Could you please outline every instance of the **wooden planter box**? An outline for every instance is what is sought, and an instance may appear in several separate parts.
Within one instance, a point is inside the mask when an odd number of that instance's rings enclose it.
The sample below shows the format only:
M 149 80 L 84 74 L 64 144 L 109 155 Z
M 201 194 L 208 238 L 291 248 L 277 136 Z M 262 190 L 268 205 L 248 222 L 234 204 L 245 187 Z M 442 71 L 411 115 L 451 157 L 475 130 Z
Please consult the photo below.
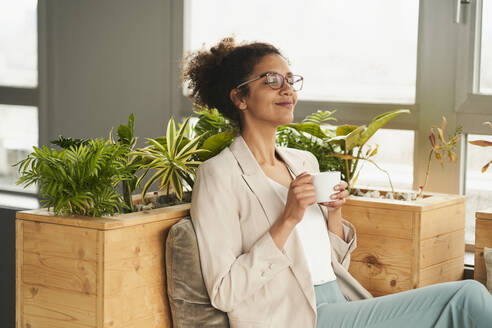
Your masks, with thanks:
M 475 247 L 474 251 L 475 255 L 474 260 L 474 279 L 486 285 L 487 276 L 485 264 L 483 251 L 484 247 L 492 248 L 492 207 L 482 211 L 476 211 L 475 243 Z
M 16 328 L 31 328 L 47 327 L 51 328 L 92 327 L 171 327 L 172 323 L 168 302 L 164 262 L 165 256 L 164 243 L 169 228 L 183 217 L 189 215 L 190 204 L 184 204 L 169 207 L 105 218 L 69 217 L 57 217 L 45 210 L 18 212 L 16 218 Z
M 352 254 L 349 271 L 359 282 L 375 296 L 379 296 L 408 290 L 441 282 L 462 280 L 464 271 L 465 233 L 465 197 L 456 195 L 438 194 L 428 194 L 424 199 L 410 202 L 367 198 L 350 196 L 342 210 L 343 217 L 353 223 L 357 230 L 358 242 L 357 247 Z

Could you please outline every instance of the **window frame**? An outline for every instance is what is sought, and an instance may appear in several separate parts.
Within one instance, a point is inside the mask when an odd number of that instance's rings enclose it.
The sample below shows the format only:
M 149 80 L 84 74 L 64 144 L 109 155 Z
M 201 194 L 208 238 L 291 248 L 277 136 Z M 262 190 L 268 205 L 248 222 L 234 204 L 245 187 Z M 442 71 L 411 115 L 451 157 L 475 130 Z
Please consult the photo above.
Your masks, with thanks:
M 457 69 L 456 80 L 455 109 L 458 119 L 463 127 L 463 133 L 470 134 L 491 134 L 490 129 L 476 122 L 489 121 L 492 114 L 492 95 L 479 93 L 479 87 L 481 47 L 481 36 L 482 16 L 483 0 L 475 0 L 468 3 L 463 3 L 462 20 L 458 27 L 458 44 L 465 45 L 457 48 L 457 56 L 456 65 Z
M 39 73 L 38 76 L 38 83 L 36 87 L 23 87 L 0 85 L 0 105 L 8 105 L 31 106 L 36 107 L 38 111 L 38 128 L 40 128 L 39 123 L 40 121 L 39 116 L 40 110 L 39 101 L 40 95 L 39 84 Z M 34 192 L 22 190 L 12 190 L 9 188 L 4 188 L 0 187 L 0 193 L 5 193 L 15 195 L 37 196 L 38 192 Z M 37 46 L 38 44 L 38 72 L 40 71 L 39 60 L 40 45 L 39 30 L 40 25 L 39 14 L 39 7 L 42 2 L 38 2 L 38 14 L 37 25 L 38 29 L 37 33 L 38 39 Z M 37 130 L 41 132 L 41 129 Z

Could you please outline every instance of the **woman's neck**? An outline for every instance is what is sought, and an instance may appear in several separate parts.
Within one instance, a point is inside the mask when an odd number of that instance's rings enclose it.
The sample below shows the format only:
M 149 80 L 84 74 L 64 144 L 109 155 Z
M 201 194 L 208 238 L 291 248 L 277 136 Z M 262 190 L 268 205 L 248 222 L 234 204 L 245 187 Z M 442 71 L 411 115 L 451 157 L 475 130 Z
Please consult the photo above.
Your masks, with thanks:
M 276 129 L 250 129 L 246 127 L 241 132 L 242 136 L 260 166 L 266 165 L 267 166 L 274 166 L 278 161 L 275 156 L 275 149 Z

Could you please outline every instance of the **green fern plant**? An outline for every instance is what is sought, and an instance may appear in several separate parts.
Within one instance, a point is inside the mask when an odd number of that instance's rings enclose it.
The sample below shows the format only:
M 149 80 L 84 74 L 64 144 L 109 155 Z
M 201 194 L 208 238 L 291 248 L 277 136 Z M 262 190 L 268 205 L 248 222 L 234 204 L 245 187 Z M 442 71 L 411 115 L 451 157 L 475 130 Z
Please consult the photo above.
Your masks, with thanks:
M 333 145 L 327 141 L 335 136 L 334 128 L 327 124 L 331 121 L 337 121 L 332 115 L 337 111 L 324 111 L 318 110 L 318 111 L 305 117 L 303 121 L 299 123 L 293 123 L 281 126 L 277 129 L 276 142 L 279 146 L 283 146 L 308 151 L 312 153 L 318 160 L 320 171 L 342 171 L 342 165 L 343 163 L 341 159 L 328 156 L 337 153 L 341 148 L 337 145 Z
M 127 146 L 118 143 L 114 144 L 109 140 L 96 139 L 64 148 L 59 151 L 46 147 L 34 147 L 34 151 L 24 160 L 16 164 L 21 177 L 17 182 L 25 187 L 36 183 L 39 187 L 42 207 L 46 207 L 53 210 L 56 215 L 65 214 L 96 216 L 113 215 L 120 212 L 124 206 L 115 189 L 116 185 L 122 181 L 130 180 L 132 176 L 124 164 L 124 159 L 129 150 Z
M 147 140 L 148 146 L 137 150 L 132 154 L 143 157 L 147 162 L 140 165 L 144 171 L 137 181 L 137 185 L 140 185 L 149 172 L 153 170 L 152 175 L 142 188 L 142 199 L 144 199 L 144 195 L 155 182 L 159 181 L 159 188 L 162 190 L 167 189 L 168 196 L 171 189 L 175 192 L 176 196 L 180 201 L 183 198 L 184 182 L 192 189 L 197 168 L 201 162 L 197 155 L 208 151 L 198 148 L 199 143 L 203 136 L 200 135 L 192 139 L 186 138 L 186 130 L 189 123 L 190 117 L 187 118 L 177 132 L 175 122 L 172 116 L 167 125 L 166 136 L 154 139 L 148 138 Z
M 71 147 L 71 146 L 78 147 L 81 145 L 86 145 L 90 141 L 87 139 L 75 139 L 69 138 L 71 137 L 66 138 L 60 135 L 57 139 L 53 140 L 50 141 L 50 143 L 58 146 L 62 148 L 67 149 Z

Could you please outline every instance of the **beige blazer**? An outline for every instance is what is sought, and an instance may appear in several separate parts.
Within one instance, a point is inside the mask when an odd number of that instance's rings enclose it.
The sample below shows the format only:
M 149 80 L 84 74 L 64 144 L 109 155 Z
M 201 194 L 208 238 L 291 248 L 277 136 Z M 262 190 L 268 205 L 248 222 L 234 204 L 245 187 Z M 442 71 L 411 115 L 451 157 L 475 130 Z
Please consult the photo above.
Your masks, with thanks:
M 316 327 L 316 302 L 314 288 L 302 246 L 295 229 L 291 234 L 282 251 L 278 249 L 269 233 L 270 227 L 282 213 L 284 204 L 271 185 L 242 137 L 238 136 L 231 145 L 219 154 L 200 165 L 192 194 L 191 216 L 196 232 L 204 281 L 213 306 L 227 313 L 231 328 L 256 327 Z M 350 254 L 356 246 L 356 235 L 353 225 L 344 220 L 343 224 L 351 229 L 346 242 L 329 231 L 332 256 L 332 265 L 342 291 L 350 301 L 373 297 L 347 271 L 350 260 Z M 318 162 L 311 153 L 277 146 L 277 151 L 296 176 L 304 171 L 319 172 Z M 324 215 L 327 220 L 327 210 L 321 206 Z

